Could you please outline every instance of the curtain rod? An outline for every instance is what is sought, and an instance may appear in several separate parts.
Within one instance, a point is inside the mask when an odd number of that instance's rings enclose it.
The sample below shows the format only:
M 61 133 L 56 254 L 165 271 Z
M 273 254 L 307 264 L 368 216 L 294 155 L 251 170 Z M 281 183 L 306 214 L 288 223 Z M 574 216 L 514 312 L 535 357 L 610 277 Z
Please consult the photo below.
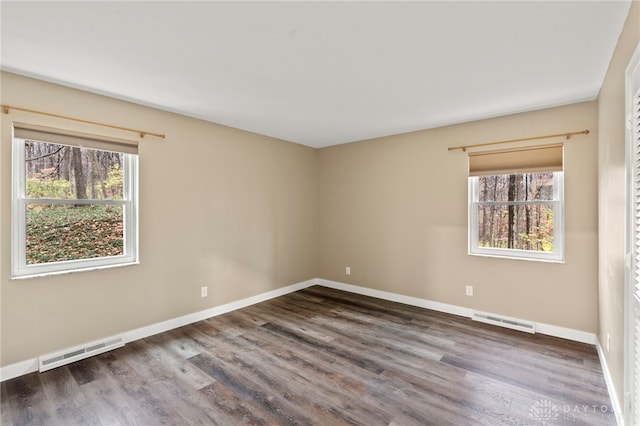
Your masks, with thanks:
M 50 113 L 18 107 L 7 105 L 0 105 L 4 114 L 8 114 L 11 109 L 31 113 L 53 117 L 94 125 L 120 130 L 136 133 L 142 138 L 148 135 L 164 139 L 166 136 L 162 134 L 150 132 L 129 128 L 96 122 L 72 117 Z
M 574 135 L 580 135 L 582 134 L 587 135 L 591 132 L 589 130 L 579 131 L 548 135 L 532 137 L 517 139 L 501 141 L 482 143 L 472 145 L 449 147 L 447 151 L 461 150 L 465 152 L 470 148 L 480 147 L 487 146 L 510 143 L 526 141 L 544 139 L 559 137 L 564 137 L 568 140 Z

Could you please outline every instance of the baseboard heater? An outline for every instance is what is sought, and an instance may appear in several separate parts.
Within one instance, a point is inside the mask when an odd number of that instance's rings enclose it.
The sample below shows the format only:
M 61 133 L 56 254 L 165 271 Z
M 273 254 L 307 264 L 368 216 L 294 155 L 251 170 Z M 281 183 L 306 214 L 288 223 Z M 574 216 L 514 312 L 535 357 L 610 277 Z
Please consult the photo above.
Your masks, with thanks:
M 535 334 L 535 323 L 533 322 L 517 319 L 481 312 L 473 311 L 471 318 L 474 320 L 503 327 Z
M 123 336 L 113 336 L 108 338 L 93 342 L 80 346 L 68 349 L 55 353 L 43 355 L 39 357 L 39 371 L 42 372 L 58 367 L 115 349 L 125 346 L 124 340 Z

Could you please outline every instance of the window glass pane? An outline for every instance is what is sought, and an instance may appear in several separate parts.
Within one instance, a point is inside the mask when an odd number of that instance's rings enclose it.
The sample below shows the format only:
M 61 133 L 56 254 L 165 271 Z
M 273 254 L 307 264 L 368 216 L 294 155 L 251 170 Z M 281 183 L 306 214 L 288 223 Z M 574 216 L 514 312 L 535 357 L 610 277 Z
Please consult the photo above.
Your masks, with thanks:
M 27 198 L 34 198 L 119 200 L 123 199 L 123 164 L 124 154 L 87 148 L 75 147 L 49 143 L 24 140 L 26 184 L 25 192 Z
M 80 206 L 43 204 L 27 204 L 26 213 L 26 252 L 27 264 L 34 264 L 112 256 L 124 255 L 123 240 L 123 207 L 119 205 L 84 205 Z
M 553 184 L 553 172 L 536 173 L 484 176 L 478 176 L 478 196 L 480 202 L 532 201 L 536 200 L 540 200 L 544 201 L 553 200 L 554 195 Z
M 549 204 L 537 204 L 539 205 L 483 206 L 478 206 L 478 246 L 483 247 L 552 252 L 554 243 L 554 223 L 553 206 Z

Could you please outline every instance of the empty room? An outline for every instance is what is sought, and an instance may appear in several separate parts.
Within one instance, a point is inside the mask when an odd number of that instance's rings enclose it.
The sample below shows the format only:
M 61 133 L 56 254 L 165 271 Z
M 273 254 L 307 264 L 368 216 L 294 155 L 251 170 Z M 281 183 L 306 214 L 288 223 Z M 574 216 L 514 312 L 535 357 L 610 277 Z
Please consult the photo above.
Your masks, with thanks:
M 283 425 L 640 425 L 640 1 L 303 1 L 299 2 L 199 1 L 0 1 L 0 425 Z

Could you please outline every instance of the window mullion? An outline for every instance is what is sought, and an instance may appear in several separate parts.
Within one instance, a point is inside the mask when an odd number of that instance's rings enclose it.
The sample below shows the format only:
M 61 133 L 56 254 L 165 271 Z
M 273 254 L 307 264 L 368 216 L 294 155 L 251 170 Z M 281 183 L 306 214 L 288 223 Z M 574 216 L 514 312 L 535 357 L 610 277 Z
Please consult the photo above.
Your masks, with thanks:
M 557 201 L 554 200 L 531 200 L 527 201 L 486 201 L 482 202 L 478 201 L 476 203 L 481 206 L 508 206 L 513 205 L 517 206 L 538 205 L 544 205 L 551 204 Z
M 27 204 L 54 204 L 77 205 L 124 205 L 126 201 L 124 200 L 117 200 L 81 199 L 69 199 L 47 198 L 24 198 L 23 201 Z

